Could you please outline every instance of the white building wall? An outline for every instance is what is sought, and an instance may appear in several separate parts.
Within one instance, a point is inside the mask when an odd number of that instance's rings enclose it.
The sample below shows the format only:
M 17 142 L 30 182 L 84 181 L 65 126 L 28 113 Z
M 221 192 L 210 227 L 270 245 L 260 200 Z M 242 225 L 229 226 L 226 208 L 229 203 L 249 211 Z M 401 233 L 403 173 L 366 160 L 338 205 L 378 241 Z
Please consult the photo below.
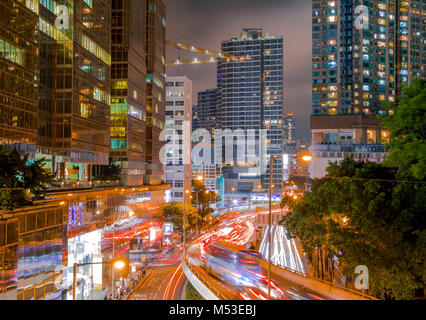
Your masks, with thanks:
M 192 108 L 193 104 L 192 97 L 192 81 L 185 76 L 177 77 L 166 77 L 166 139 L 172 130 L 176 130 L 179 135 L 179 139 L 175 142 L 179 145 L 179 150 L 174 154 L 166 154 L 166 181 L 172 185 L 172 201 L 179 202 L 183 202 L 184 198 L 185 190 L 191 190 L 191 180 L 192 176 L 191 163 L 191 143 L 192 121 Z M 165 143 L 171 143 L 168 139 Z

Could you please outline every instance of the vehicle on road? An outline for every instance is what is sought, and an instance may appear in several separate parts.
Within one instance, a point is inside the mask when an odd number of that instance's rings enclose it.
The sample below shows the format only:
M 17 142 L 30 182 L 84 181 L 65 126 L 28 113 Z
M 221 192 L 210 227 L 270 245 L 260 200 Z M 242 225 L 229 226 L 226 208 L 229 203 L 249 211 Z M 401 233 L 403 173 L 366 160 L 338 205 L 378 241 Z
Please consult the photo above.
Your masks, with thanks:
M 253 251 L 242 246 L 238 246 L 222 240 L 215 240 L 217 241 L 207 242 L 203 249 L 204 251 L 204 263 L 205 267 L 210 274 L 223 280 L 235 286 L 246 286 L 250 287 L 255 286 L 257 282 L 265 278 L 261 264 L 261 255 L 257 252 Z

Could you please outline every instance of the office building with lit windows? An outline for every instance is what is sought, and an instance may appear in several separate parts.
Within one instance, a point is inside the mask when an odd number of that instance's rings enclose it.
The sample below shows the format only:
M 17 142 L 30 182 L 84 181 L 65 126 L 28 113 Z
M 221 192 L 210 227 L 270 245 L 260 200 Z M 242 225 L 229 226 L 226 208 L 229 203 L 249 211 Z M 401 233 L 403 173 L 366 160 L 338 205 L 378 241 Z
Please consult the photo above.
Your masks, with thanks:
M 192 171 L 191 166 L 191 135 L 192 109 L 193 105 L 192 100 L 192 81 L 185 76 L 178 77 L 166 77 L 166 139 L 168 143 L 173 143 L 177 147 L 166 150 L 166 182 L 172 186 L 172 201 L 177 202 L 184 202 L 185 190 L 191 190 Z
M 311 151 L 314 157 L 312 174 L 315 178 L 323 176 L 329 161 L 341 160 L 346 156 L 380 162 L 384 159 L 385 153 L 384 144 L 388 142 L 389 132 L 380 127 L 376 114 L 383 113 L 382 108 L 383 103 L 395 101 L 401 83 L 410 84 L 414 78 L 425 78 L 424 30 L 424 1 L 400 1 L 390 0 L 362 1 L 342 0 L 336 1 L 312 0 L 312 81 L 313 99 L 311 123 L 312 139 Z
M 283 179 L 283 64 L 283 36 L 272 36 L 260 28 L 248 28 L 243 30 L 240 36 L 222 42 L 222 51 L 238 57 L 250 57 L 250 59 L 242 61 L 224 61 L 218 62 L 217 71 L 217 84 L 220 97 L 218 112 L 218 119 L 220 123 L 220 128 L 224 130 L 267 130 L 267 161 L 271 155 L 276 155 L 277 159 L 274 163 L 273 178 L 274 190 L 281 190 Z M 257 189 L 260 184 L 264 188 L 269 189 L 270 170 L 268 161 L 266 173 L 256 177 L 246 171 L 250 164 L 239 164 L 231 170 L 224 170 L 225 180 L 233 180 L 236 182 L 225 185 L 231 185 L 239 191 L 251 191 Z
M 92 181 L 92 165 L 107 165 L 110 147 L 109 130 L 111 79 L 110 73 L 111 65 L 111 4 L 109 0 L 73 0 L 61 1 L 61 5 L 66 7 L 65 11 L 58 10 L 59 2 L 40 0 L 39 13 L 40 89 L 38 143 L 38 157 L 45 157 L 48 161 L 47 167 L 52 171 L 58 173 L 58 180 L 64 183 L 72 181 Z M 69 19 L 61 19 L 65 14 Z
M 198 92 L 198 102 L 196 116 L 197 116 L 196 127 L 193 128 L 194 130 L 199 129 L 205 129 L 209 131 L 213 139 L 214 137 L 214 129 L 219 125 L 217 121 L 217 114 L 218 110 L 219 98 L 218 89 L 217 88 L 213 89 L 209 89 L 203 90 Z
M 159 184 L 163 181 L 165 181 L 164 168 L 160 161 L 160 151 L 164 143 L 160 141 L 160 132 L 165 129 L 165 78 L 166 62 L 165 58 L 166 54 L 165 44 L 166 28 L 166 9 L 164 3 L 160 0 L 147 0 L 146 21 L 146 49 L 147 81 L 146 102 L 147 123 L 146 130 L 146 173 L 144 177 L 144 183 L 148 185 L 153 184 Z
M 122 180 L 125 185 L 142 185 L 145 172 L 146 126 L 146 72 L 145 47 L 146 41 L 145 36 L 147 4 L 145 0 L 112 0 L 112 36 L 111 101 L 111 150 L 110 156 L 120 165 L 122 172 Z
M 297 141 L 296 136 L 296 128 L 295 115 L 292 113 L 288 113 L 290 114 L 285 115 L 283 119 L 284 133 L 284 150 L 286 153 L 290 153 L 296 150 L 296 145 Z
M 38 7 L 38 1 L 31 2 L 22 0 L 9 0 L 0 2 L 0 129 L 0 144 L 24 151 L 33 159 L 36 153 L 37 134 L 38 112 L 38 100 L 39 92 L 37 83 L 38 73 L 37 73 L 39 61 L 37 41 Z

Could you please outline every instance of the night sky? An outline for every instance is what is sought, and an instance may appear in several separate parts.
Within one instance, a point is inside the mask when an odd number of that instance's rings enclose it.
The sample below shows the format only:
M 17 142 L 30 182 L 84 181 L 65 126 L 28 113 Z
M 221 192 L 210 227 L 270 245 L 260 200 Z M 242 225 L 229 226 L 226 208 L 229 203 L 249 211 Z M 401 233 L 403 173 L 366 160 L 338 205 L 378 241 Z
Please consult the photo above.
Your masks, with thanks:
M 189 44 L 213 50 L 220 50 L 221 41 L 238 36 L 244 27 L 261 27 L 272 35 L 284 36 L 284 103 L 285 113 L 296 113 L 297 138 L 309 138 L 309 118 L 312 100 L 311 95 L 311 22 L 311 0 L 164 0 L 167 8 L 167 39 L 183 41 Z M 199 90 L 216 87 L 216 63 L 206 64 L 168 67 L 167 76 L 187 75 L 193 82 L 194 100 L 196 105 L 196 94 Z M 176 60 L 179 55 L 184 60 L 190 60 L 194 57 L 194 53 L 186 53 L 173 48 L 167 48 L 167 60 Z M 199 55 L 200 59 L 208 56 Z

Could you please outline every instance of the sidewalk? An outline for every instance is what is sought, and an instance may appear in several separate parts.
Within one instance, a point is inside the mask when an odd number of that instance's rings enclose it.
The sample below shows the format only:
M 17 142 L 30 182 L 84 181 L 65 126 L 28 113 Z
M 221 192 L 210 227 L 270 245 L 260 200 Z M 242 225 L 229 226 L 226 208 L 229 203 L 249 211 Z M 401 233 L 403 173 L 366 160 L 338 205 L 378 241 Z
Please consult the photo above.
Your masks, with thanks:
M 156 268 L 149 268 L 146 272 L 145 276 L 141 278 L 137 285 L 135 286 L 133 290 L 122 299 L 125 300 L 131 300 L 132 296 L 135 292 L 139 291 L 142 286 L 143 286 L 147 279 L 149 279 L 152 273 Z

